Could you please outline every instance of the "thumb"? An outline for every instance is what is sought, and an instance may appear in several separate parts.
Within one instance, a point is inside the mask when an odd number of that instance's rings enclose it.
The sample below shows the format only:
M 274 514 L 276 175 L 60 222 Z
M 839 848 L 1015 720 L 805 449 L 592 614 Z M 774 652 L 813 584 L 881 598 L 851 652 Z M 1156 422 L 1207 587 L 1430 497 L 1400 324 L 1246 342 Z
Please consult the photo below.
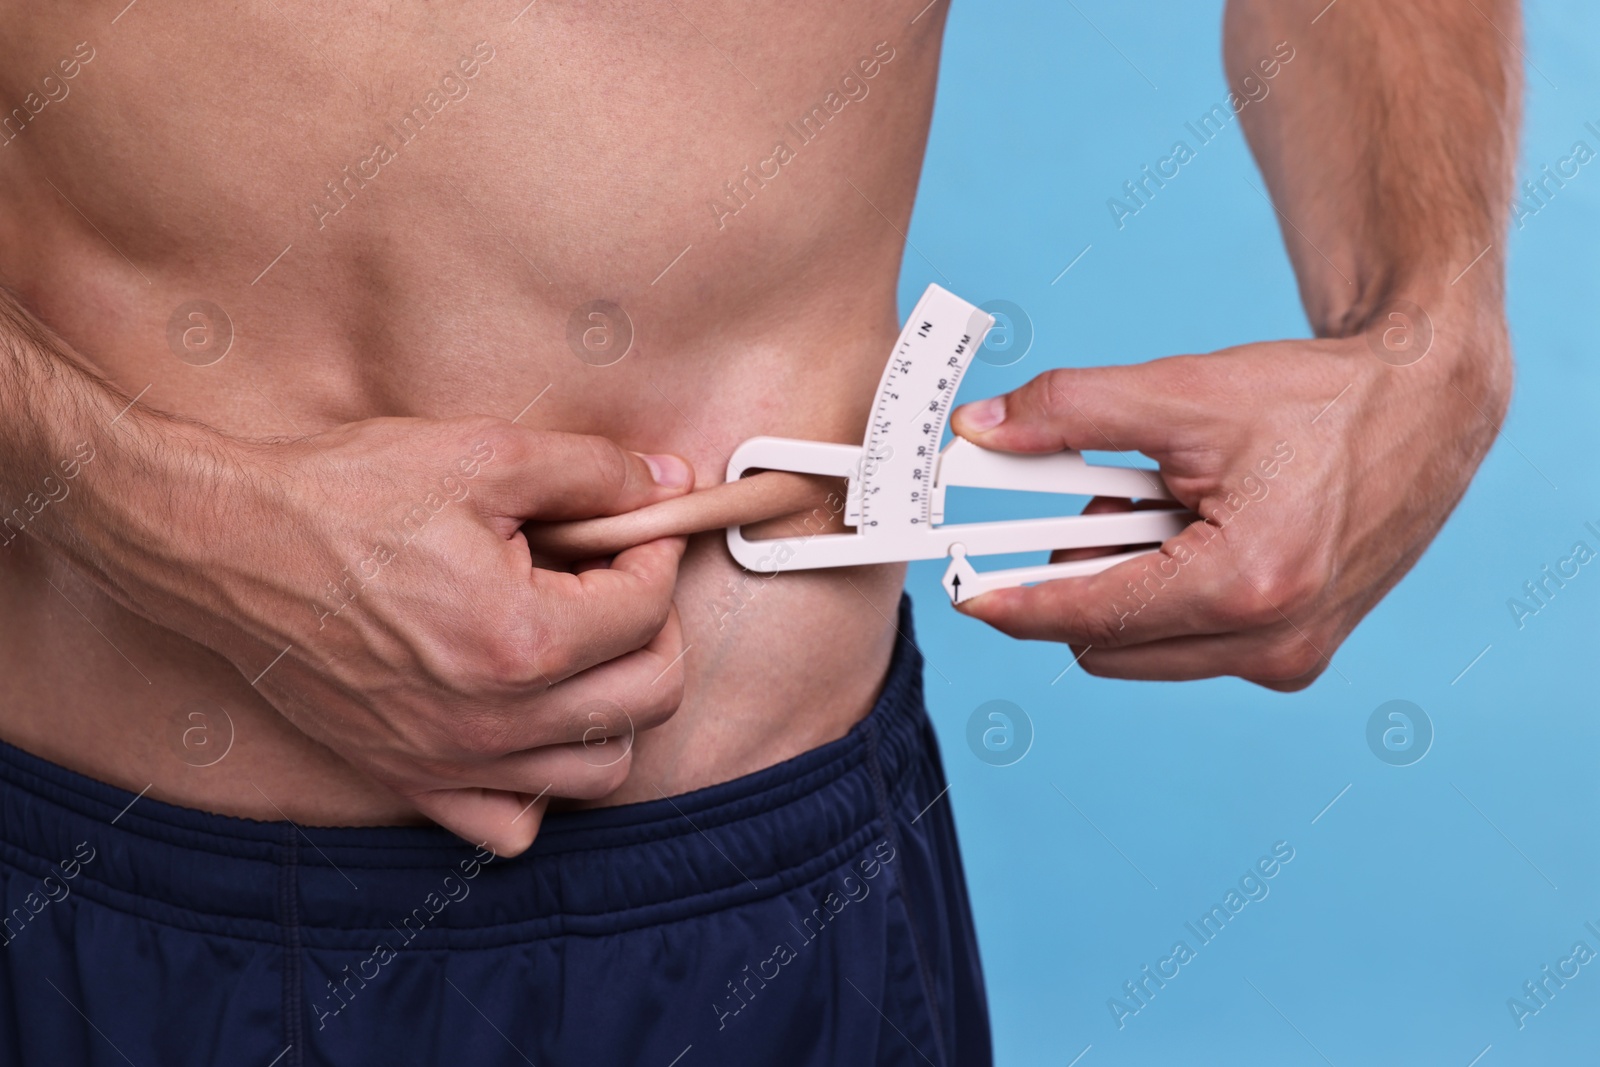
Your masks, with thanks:
M 1052 452 L 1062 450 L 1142 451 L 1155 456 L 1166 450 L 1176 428 L 1187 422 L 1193 399 L 1176 382 L 1171 359 L 1123 366 L 1053 369 L 1042 374 L 1010 393 L 963 405 L 952 414 L 953 432 L 985 448 L 1014 452 Z

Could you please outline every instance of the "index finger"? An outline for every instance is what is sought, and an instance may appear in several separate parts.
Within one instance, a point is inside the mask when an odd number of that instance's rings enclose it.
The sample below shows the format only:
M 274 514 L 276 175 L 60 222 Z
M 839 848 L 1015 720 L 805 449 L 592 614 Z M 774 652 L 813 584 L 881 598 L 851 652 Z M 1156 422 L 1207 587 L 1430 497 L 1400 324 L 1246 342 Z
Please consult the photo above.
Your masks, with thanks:
M 541 648 L 532 650 L 534 666 L 553 683 L 646 646 L 664 628 L 670 615 L 678 565 L 686 547 L 686 538 L 672 537 L 649 542 L 618 554 L 610 566 L 587 569 L 575 574 L 534 568 L 530 578 L 534 612 L 544 632 L 556 635 Z
M 1198 520 L 1157 549 L 1093 575 L 1045 582 L 1035 586 L 994 590 L 957 604 L 957 608 L 1015 638 L 1053 641 L 1104 648 L 1126 647 L 1173 637 L 1229 633 L 1255 624 L 1254 602 L 1222 529 Z
M 623 548 L 667 536 L 678 536 L 733 526 L 741 526 L 802 511 L 817 502 L 836 479 L 784 471 L 765 471 L 664 501 L 626 514 L 567 523 L 530 525 L 524 532 L 533 551 L 560 558 L 583 559 L 609 555 Z

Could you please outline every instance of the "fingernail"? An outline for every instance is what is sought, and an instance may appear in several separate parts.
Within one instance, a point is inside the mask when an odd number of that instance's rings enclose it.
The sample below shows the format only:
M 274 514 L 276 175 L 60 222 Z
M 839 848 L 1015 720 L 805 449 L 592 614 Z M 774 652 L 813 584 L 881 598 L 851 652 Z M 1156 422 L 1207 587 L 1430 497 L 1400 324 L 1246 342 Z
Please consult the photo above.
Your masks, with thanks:
M 996 396 L 963 406 L 960 411 L 960 423 L 966 428 L 976 432 L 987 431 L 1001 424 L 1006 416 L 1006 402 L 1004 396 Z
M 686 462 L 677 456 L 666 454 L 639 454 L 650 469 L 654 481 L 661 486 L 669 488 L 683 488 L 689 484 L 691 472 Z

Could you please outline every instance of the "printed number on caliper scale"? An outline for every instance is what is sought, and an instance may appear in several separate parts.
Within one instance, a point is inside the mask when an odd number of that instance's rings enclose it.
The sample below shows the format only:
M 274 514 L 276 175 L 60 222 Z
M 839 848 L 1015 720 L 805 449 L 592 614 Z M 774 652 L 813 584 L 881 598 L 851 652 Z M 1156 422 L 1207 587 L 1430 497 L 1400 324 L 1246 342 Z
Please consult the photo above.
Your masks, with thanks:
M 847 478 L 845 522 L 854 532 L 808 536 L 777 562 L 771 541 L 749 541 L 736 526 L 726 532 L 731 553 L 742 566 L 762 573 L 944 558 L 951 561 L 942 581 L 953 602 L 994 589 L 1090 574 L 1150 550 L 1146 549 L 1070 562 L 984 572 L 973 569 L 968 557 L 1047 550 L 1157 544 L 1181 531 L 1193 516 L 1182 508 L 988 522 L 944 524 L 945 498 L 949 486 L 1173 501 L 1156 471 L 1090 464 L 1076 451 L 1026 455 L 987 451 L 959 437 L 940 449 L 948 417 L 965 371 L 994 321 L 993 317 L 938 286 L 930 284 L 905 324 L 879 382 L 864 442 L 860 446 L 773 437 L 754 437 L 740 444 L 730 459 L 726 479 L 734 480 L 753 470 L 778 470 Z

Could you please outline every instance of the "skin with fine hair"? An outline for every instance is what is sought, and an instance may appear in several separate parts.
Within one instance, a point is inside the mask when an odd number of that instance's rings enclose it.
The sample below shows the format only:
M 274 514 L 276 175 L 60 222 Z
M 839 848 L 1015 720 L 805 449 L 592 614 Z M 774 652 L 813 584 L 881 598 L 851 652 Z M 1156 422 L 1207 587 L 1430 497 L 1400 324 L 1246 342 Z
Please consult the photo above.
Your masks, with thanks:
M 586 522 L 662 506 L 718 482 L 738 442 L 759 434 L 859 443 L 896 332 L 896 282 L 934 98 L 945 6 L 795 5 L 732 16 L 710 0 L 624 10 L 619 4 L 535 5 L 513 21 L 433 5 L 387 13 L 381 29 L 310 0 L 199 10 L 10 4 L 0 45 L 0 100 L 23 101 L 44 74 L 78 63 L 68 92 L 7 126 L 0 151 L 0 739 L 133 793 L 249 818 L 317 825 L 434 821 L 506 855 L 527 848 L 550 804 L 616 804 L 680 793 L 755 771 L 841 736 L 871 709 L 894 644 L 902 566 L 788 574 L 752 584 L 728 556 L 720 533 L 635 525 L 655 539 L 576 564 L 534 558 L 540 524 Z M 1515 6 L 1342 0 L 1320 16 L 1304 4 L 1236 2 L 1227 11 L 1229 78 L 1289 40 L 1299 54 L 1241 118 L 1279 211 L 1316 337 L 1156 360 L 1143 366 L 1054 371 L 1007 398 L 1007 419 L 984 427 L 969 408 L 956 431 L 992 448 L 1142 448 L 1161 462 L 1169 486 L 1210 519 L 1174 577 L 1135 612 L 1126 570 L 974 599 L 961 608 L 1015 635 L 1068 641 L 1089 669 L 1128 678 L 1236 673 L 1283 689 L 1306 685 L 1360 618 L 1414 562 L 1463 490 L 1503 414 L 1510 382 L 1499 237 L 1516 119 Z M 1427 310 L 1433 349 L 1420 362 L 1384 362 L 1388 301 L 1404 299 Z M 207 768 L 186 758 L 187 708 L 227 711 L 231 746 Z M 1259 495 L 1244 481 L 1286 441 L 1293 451 Z M 220 357 L 195 358 L 187 345 L 226 336 Z

